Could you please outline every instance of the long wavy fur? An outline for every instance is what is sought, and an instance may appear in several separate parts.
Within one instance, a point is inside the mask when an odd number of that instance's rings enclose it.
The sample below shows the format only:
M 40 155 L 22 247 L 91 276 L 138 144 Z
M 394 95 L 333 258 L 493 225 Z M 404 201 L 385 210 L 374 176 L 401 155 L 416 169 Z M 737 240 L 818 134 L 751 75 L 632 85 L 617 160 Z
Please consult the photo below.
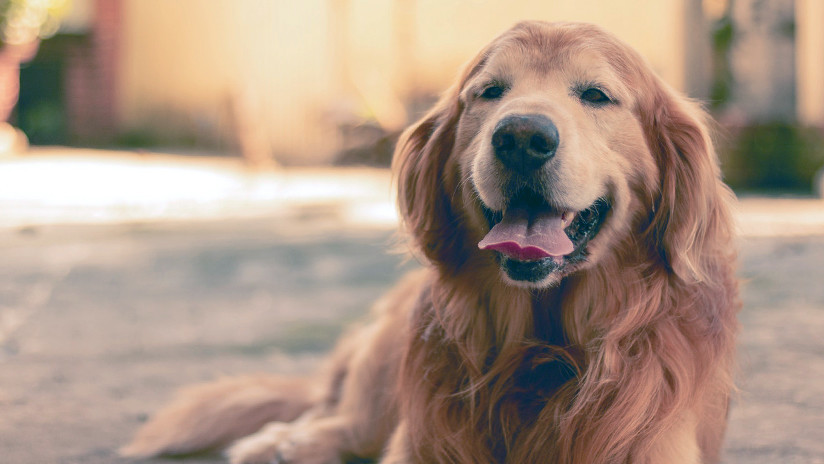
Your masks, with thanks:
M 734 197 L 723 183 L 702 110 L 659 80 L 635 52 L 595 26 L 531 22 L 518 25 L 484 49 L 427 115 L 404 133 L 393 160 L 399 188 L 398 203 L 406 230 L 427 268 L 411 275 L 376 305 L 376 322 L 352 333 L 336 350 L 327 379 L 298 382 L 252 379 L 220 382 L 191 390 L 144 425 L 124 454 L 140 457 L 184 453 L 225 444 L 275 420 L 260 431 L 235 443 L 227 452 L 232 463 L 341 463 L 345 457 L 376 458 L 383 464 L 437 463 L 588 464 L 693 464 L 718 462 L 731 392 L 738 301 L 730 205 Z M 534 65 L 557 69 L 595 49 L 600 67 L 608 59 L 609 68 L 632 94 L 614 113 L 586 113 L 575 100 L 558 99 L 584 122 L 563 127 L 586 140 L 606 140 L 592 120 L 613 121 L 622 138 L 607 156 L 584 159 L 609 171 L 615 201 L 597 236 L 587 246 L 587 262 L 552 285 L 540 289 L 505 282 L 492 252 L 479 252 L 476 244 L 488 230 L 481 213 L 480 194 L 466 178 L 466 155 L 478 155 L 477 145 L 490 142 L 465 125 L 468 118 L 494 125 L 496 119 L 481 111 L 467 117 L 466 86 L 487 64 L 514 48 L 516 59 L 502 60 L 508 66 Z M 532 95 L 539 101 L 547 90 L 536 83 Z M 595 157 L 599 154 L 580 150 L 575 155 Z M 581 184 L 574 174 L 571 191 Z
M 566 278 L 556 291 L 536 292 L 506 286 L 468 251 L 466 206 L 454 192 L 460 182 L 452 151 L 457 123 L 463 110 L 458 92 L 490 52 L 485 49 L 429 114 L 405 133 L 396 154 L 400 210 L 418 248 L 440 272 L 427 297 L 417 310 L 400 380 L 402 412 L 418 462 L 519 462 L 598 463 L 656 462 L 650 445 L 686 420 L 701 424 L 698 440 L 704 462 L 718 459 L 731 380 L 738 302 L 729 189 L 723 184 L 704 114 L 697 105 L 681 97 L 659 80 L 633 51 L 621 46 L 620 60 L 631 82 L 643 90 L 635 111 L 659 172 L 660 183 L 635 192 L 632 222 L 595 266 Z M 550 318 L 562 322 L 563 334 L 547 341 L 545 322 Z M 534 25 L 524 24 L 509 34 L 529 35 Z

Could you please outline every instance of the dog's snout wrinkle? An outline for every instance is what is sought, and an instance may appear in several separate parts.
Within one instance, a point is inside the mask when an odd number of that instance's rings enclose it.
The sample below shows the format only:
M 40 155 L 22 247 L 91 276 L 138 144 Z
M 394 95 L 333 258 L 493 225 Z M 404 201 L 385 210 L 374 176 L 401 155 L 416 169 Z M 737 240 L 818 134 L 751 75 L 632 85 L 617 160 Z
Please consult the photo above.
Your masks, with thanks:
M 521 174 L 529 174 L 541 167 L 554 156 L 560 141 L 557 126 L 548 118 L 540 114 L 517 114 L 504 117 L 496 126 L 493 133 L 491 142 L 496 156 L 506 168 Z

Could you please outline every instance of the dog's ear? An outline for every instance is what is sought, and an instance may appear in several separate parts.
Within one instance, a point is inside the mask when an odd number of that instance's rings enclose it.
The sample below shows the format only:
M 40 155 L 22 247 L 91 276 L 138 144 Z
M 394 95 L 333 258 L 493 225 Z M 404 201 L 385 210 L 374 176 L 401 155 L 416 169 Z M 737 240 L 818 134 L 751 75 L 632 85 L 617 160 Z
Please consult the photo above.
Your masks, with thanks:
M 652 201 L 653 215 L 647 232 L 653 235 L 653 240 L 670 269 L 681 279 L 688 282 L 705 281 L 713 274 L 713 257 L 728 256 L 732 250 L 715 250 L 716 246 L 730 246 L 731 220 L 728 206 L 733 194 L 722 182 L 718 159 L 714 150 L 708 127 L 709 117 L 697 104 L 679 95 L 656 77 L 649 77 L 650 83 L 638 109 L 649 147 L 656 159 L 660 173 L 660 183 L 656 197 Z
M 412 236 L 419 251 L 431 262 L 454 270 L 465 261 L 468 251 L 464 236 L 466 232 L 462 215 L 456 203 L 460 197 L 457 158 L 452 156 L 459 119 L 464 107 L 459 95 L 465 83 L 482 65 L 487 54 L 486 49 L 477 58 L 467 65 L 460 79 L 444 94 L 436 105 L 420 120 L 407 129 L 400 137 L 393 157 L 393 170 L 396 174 L 398 186 L 398 205 L 402 220 L 407 230 Z

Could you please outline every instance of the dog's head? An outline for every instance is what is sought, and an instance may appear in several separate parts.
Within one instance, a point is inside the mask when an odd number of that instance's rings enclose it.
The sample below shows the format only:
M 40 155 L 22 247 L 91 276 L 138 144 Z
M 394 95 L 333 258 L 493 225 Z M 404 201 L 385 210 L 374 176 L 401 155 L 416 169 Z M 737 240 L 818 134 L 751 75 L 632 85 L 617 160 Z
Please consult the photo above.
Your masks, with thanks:
M 536 288 L 551 286 L 567 275 L 598 264 L 606 254 L 632 242 L 635 251 L 649 252 L 680 277 L 702 278 L 702 272 L 690 245 L 698 245 L 706 231 L 720 175 L 700 111 L 661 82 L 633 50 L 596 26 L 582 24 L 529 22 L 518 24 L 488 45 L 466 68 L 458 82 L 423 119 L 407 130 L 399 143 L 394 162 L 399 178 L 399 204 L 403 219 L 426 257 L 447 272 L 458 272 L 465 266 L 498 266 L 505 281 L 517 285 Z

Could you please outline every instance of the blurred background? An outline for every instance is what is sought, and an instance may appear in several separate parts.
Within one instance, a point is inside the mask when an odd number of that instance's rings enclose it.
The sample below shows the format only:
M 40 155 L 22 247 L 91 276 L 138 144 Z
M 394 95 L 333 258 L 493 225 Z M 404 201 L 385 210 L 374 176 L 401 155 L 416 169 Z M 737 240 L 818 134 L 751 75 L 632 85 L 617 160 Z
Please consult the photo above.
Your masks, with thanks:
M 725 130 L 723 152 L 727 177 L 736 188 L 810 191 L 813 171 L 824 163 L 821 129 L 824 125 L 824 36 L 822 2 L 814 0 L 650 0 L 605 2 L 596 0 L 517 1 L 353 0 L 167 2 L 163 0 L 3 0 L 1 10 L 0 117 L 22 131 L 32 145 L 58 145 L 174 151 L 240 156 L 255 165 L 388 164 L 396 134 L 421 114 L 453 79 L 462 65 L 493 37 L 521 18 L 586 21 L 601 24 L 638 49 L 666 81 L 689 95 L 706 102 Z M 6 133 L 2 150 L 8 154 L 14 145 Z
M 71 0 L 0 0 L 0 463 L 120 463 L 115 450 L 180 386 L 228 375 L 262 372 L 287 374 L 312 372 L 346 327 L 367 315 L 369 304 L 416 264 L 399 253 L 389 165 L 399 131 L 423 114 L 481 47 L 520 19 L 584 21 L 602 25 L 640 51 L 667 83 L 704 103 L 718 122 L 717 143 L 725 178 L 741 199 L 737 209 L 743 300 L 739 385 L 725 451 L 724 463 L 824 463 L 824 291 L 821 271 L 824 255 L 824 1 L 814 0 Z M 207 454 L 187 462 L 218 463 L 221 457 Z

